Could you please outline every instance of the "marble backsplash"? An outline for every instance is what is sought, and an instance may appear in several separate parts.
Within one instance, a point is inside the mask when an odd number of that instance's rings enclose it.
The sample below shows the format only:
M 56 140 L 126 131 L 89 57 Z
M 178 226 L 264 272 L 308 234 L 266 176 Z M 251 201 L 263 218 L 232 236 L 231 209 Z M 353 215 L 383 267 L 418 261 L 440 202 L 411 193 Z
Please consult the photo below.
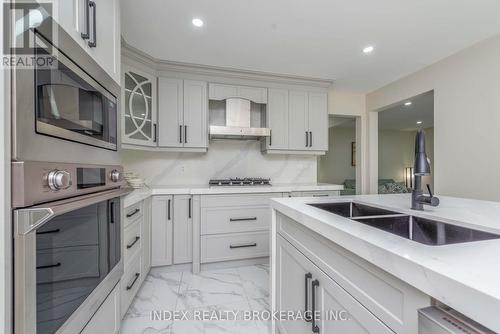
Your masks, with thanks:
M 138 173 L 146 180 L 147 185 L 201 185 L 208 184 L 209 179 L 231 177 L 270 177 L 273 183 L 315 183 L 317 179 L 317 158 L 313 156 L 272 154 L 261 154 L 259 141 L 220 140 L 210 142 L 208 153 L 192 153 L 154 152 L 134 150 L 123 150 L 121 154 L 125 170 Z

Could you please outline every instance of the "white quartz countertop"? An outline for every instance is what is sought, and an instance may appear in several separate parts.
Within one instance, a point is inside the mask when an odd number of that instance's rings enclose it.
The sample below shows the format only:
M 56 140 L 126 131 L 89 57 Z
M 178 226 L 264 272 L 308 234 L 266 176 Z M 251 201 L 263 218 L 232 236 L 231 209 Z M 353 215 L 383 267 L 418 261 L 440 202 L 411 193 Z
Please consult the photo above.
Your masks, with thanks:
M 124 199 L 124 207 L 127 207 L 136 203 L 152 195 L 173 195 L 186 194 L 199 195 L 222 194 L 262 193 L 273 193 L 309 191 L 336 191 L 344 189 L 343 185 L 339 185 L 323 183 L 306 183 L 304 184 L 299 183 L 295 184 L 274 184 L 270 186 L 220 186 L 196 185 L 154 186 L 150 188 L 144 188 L 135 190 Z
M 439 196 L 441 203 L 437 208 L 426 207 L 424 212 L 410 210 L 410 193 L 396 195 L 366 195 L 335 198 L 285 198 L 272 200 L 272 207 L 309 228 L 438 300 L 444 303 L 494 331 L 500 332 L 500 239 L 436 246 L 425 245 L 351 220 L 308 205 L 306 203 L 316 203 L 353 201 L 413 215 L 500 234 L 500 203 Z

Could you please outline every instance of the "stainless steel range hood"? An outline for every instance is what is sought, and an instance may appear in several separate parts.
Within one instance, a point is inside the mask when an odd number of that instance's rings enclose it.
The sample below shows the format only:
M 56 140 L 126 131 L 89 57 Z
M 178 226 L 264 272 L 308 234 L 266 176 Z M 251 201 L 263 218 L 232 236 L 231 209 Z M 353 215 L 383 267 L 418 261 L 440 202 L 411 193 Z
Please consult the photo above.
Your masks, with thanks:
M 210 134 L 210 139 L 259 139 L 262 137 L 270 137 L 270 128 L 251 127 L 251 101 L 249 100 L 238 98 L 228 98 L 226 101 L 226 126 L 219 126 L 211 125 L 209 130 Z

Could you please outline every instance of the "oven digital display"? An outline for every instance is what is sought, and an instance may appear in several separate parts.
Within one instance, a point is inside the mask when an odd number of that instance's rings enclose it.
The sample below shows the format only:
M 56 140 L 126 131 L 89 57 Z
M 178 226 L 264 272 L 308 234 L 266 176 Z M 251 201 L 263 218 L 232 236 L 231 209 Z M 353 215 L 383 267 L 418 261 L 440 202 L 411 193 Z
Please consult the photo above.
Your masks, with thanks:
M 77 168 L 77 189 L 83 189 L 102 186 L 106 185 L 106 172 L 105 168 Z

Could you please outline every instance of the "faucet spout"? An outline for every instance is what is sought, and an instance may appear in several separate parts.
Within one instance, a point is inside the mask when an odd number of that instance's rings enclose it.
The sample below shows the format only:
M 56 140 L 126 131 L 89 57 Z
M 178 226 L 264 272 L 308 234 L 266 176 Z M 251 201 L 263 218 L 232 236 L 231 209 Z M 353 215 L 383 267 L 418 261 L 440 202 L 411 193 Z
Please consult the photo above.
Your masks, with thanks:
M 415 210 L 424 210 L 424 205 L 438 206 L 440 202 L 438 198 L 433 195 L 429 184 L 426 185 L 429 192 L 428 196 L 423 194 L 422 187 L 422 177 L 430 174 L 431 173 L 429 161 L 426 154 L 425 143 L 425 132 L 421 129 L 419 129 L 416 136 L 415 143 L 415 149 L 414 178 L 415 178 L 414 187 L 412 191 L 412 197 L 411 208 Z

